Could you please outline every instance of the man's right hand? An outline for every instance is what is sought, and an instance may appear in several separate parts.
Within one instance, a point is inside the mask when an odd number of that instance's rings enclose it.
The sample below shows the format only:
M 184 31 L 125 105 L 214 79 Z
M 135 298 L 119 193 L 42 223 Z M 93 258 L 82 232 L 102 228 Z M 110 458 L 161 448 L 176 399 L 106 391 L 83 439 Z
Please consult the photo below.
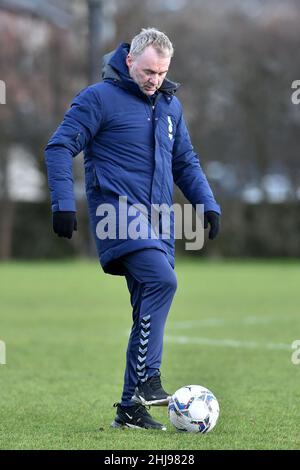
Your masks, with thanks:
M 77 225 L 76 212 L 70 211 L 59 211 L 53 213 L 53 229 L 56 234 L 60 237 L 65 237 L 71 239 L 74 230 L 77 231 Z

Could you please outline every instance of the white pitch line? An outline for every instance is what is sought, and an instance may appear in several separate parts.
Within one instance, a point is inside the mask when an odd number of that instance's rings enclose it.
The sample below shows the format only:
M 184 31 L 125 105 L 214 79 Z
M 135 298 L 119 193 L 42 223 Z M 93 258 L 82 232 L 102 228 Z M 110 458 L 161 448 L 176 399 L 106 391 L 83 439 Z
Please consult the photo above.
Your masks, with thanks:
M 214 327 L 224 325 L 226 322 L 226 320 L 216 318 L 212 318 L 210 319 L 206 319 L 195 321 L 181 321 L 169 322 L 168 327 L 174 329 L 192 329 L 196 327 Z
M 185 345 L 186 344 L 193 344 L 209 346 L 218 347 L 224 347 L 241 348 L 254 349 L 277 350 L 286 350 L 291 351 L 292 349 L 290 344 L 280 343 L 260 343 L 253 341 L 244 341 L 228 339 L 221 339 L 199 338 L 183 336 L 176 336 L 166 335 L 164 339 L 166 342 Z
M 276 318 L 269 316 L 249 316 L 239 319 L 231 319 L 209 318 L 200 320 L 192 321 L 176 321 L 167 323 L 170 329 L 192 329 L 196 327 L 216 327 L 224 325 L 246 325 L 267 324 L 278 320 L 282 322 L 282 318 Z

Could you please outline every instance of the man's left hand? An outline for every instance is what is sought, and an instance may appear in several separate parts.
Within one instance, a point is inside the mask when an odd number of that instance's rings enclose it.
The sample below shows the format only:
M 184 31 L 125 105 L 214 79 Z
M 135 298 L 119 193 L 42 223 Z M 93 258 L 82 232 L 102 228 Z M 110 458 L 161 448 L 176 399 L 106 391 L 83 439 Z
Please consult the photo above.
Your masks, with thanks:
M 219 222 L 220 217 L 218 213 L 214 211 L 208 211 L 204 213 L 204 228 L 206 229 L 208 228 L 208 224 L 210 224 L 209 239 L 213 240 L 217 235 L 219 231 L 220 221 Z

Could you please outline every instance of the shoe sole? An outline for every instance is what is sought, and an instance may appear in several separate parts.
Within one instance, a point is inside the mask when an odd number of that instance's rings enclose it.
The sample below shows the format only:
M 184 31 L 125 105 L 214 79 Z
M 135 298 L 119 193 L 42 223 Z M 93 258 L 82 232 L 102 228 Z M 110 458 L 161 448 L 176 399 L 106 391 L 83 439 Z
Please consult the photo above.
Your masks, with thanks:
M 130 424 L 131 423 L 125 423 L 121 424 L 115 420 L 111 423 L 111 427 L 113 428 L 120 429 L 130 428 L 132 429 L 149 430 L 147 429 L 153 430 L 157 430 L 166 431 L 166 427 L 164 426 L 160 428 L 148 427 L 149 428 L 143 427 L 142 427 Z
M 171 396 L 167 397 L 166 399 L 156 400 L 149 401 L 145 400 L 145 398 L 140 395 L 135 395 L 132 397 L 132 401 L 136 402 L 134 403 L 139 403 L 145 406 L 168 406 Z

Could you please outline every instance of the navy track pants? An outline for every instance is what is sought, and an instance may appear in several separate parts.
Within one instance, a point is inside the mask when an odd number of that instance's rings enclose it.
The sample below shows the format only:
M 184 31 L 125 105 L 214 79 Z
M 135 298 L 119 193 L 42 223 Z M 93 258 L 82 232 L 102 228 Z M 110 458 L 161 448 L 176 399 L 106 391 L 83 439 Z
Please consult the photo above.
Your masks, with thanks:
M 175 273 L 164 252 L 157 249 L 145 249 L 128 254 L 122 258 L 122 263 L 125 269 L 125 275 L 130 295 L 131 303 L 133 310 L 132 315 L 133 323 L 129 340 L 126 358 L 126 366 L 121 404 L 125 406 L 132 404 L 131 399 L 138 383 L 143 382 L 158 372 L 162 359 L 164 328 L 167 317 L 177 286 L 177 281 Z

